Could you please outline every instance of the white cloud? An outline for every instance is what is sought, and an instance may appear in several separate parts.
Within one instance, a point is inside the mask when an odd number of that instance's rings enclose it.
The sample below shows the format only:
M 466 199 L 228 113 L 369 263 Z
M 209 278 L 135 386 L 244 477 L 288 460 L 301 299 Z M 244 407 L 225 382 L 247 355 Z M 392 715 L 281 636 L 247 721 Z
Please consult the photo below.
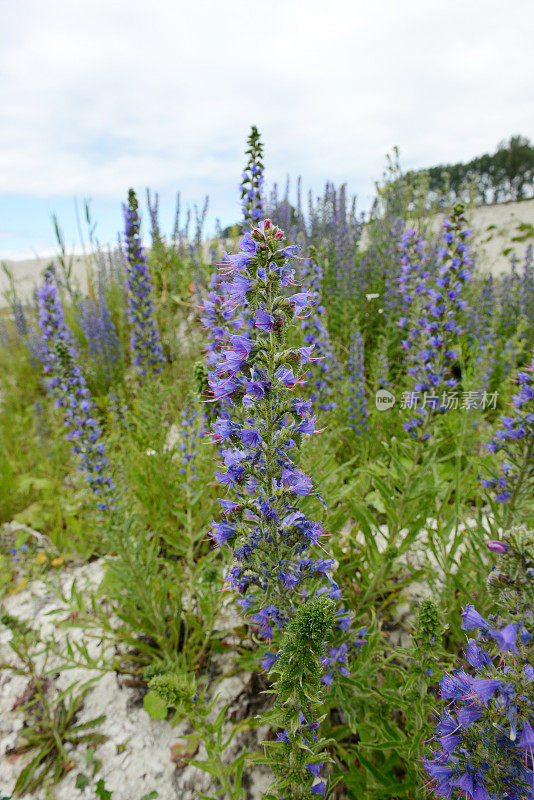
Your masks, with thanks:
M 205 192 L 231 198 L 239 179 L 244 143 L 251 122 L 263 131 L 269 180 L 302 173 L 305 184 L 347 179 L 355 191 L 380 175 L 385 153 L 398 143 L 407 166 L 420 166 L 471 156 L 493 148 L 500 139 L 516 132 L 534 136 L 534 102 L 531 89 L 530 32 L 534 18 L 532 0 L 515 0 L 512 8 L 494 0 L 436 0 L 432 5 L 415 0 L 328 0 L 272 0 L 267 4 L 253 4 L 246 0 L 74 0 L 22 0 L 4 7 L 0 39 L 0 191 L 47 198 L 78 194 L 122 198 L 128 185 L 179 188 L 197 198 Z

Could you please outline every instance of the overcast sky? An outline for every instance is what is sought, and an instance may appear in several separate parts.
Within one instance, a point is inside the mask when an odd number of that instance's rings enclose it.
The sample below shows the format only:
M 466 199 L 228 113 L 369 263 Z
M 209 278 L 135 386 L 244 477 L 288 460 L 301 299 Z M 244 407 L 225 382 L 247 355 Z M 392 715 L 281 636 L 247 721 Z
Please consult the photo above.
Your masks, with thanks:
M 243 150 L 251 123 L 260 127 L 265 147 L 266 180 L 270 183 L 301 174 L 304 186 L 319 191 L 326 180 L 347 183 L 365 209 L 393 145 L 400 146 L 403 167 L 412 168 L 465 159 L 494 149 L 498 142 L 516 132 L 534 138 L 534 102 L 532 56 L 533 0 L 433 0 L 270 0 L 264 3 L 247 0 L 41 0 L 0 1 L 0 257 L 47 251 L 54 242 L 50 214 L 57 211 L 69 244 L 77 241 L 73 198 L 91 197 L 101 240 L 112 240 L 121 223 L 121 204 L 131 184 L 142 193 L 147 185 L 161 193 L 163 228 L 170 230 L 174 195 L 179 189 L 185 201 L 200 203 L 206 193 L 210 195 L 210 228 L 216 216 L 225 224 L 239 218 L 237 186 L 244 161 Z

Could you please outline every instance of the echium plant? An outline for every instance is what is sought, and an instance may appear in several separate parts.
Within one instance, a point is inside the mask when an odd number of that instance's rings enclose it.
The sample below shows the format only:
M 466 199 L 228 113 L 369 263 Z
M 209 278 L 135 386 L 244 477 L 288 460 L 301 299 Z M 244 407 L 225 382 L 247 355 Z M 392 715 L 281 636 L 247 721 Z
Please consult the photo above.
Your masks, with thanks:
M 322 712 L 322 702 L 324 683 L 321 666 L 326 658 L 326 642 L 336 621 L 336 606 L 333 600 L 323 594 L 315 596 L 297 610 L 283 637 L 278 658 L 271 669 L 276 697 L 276 705 L 268 720 L 282 727 L 274 741 L 264 742 L 268 756 L 263 762 L 269 765 L 277 778 L 264 800 L 290 797 L 295 800 L 325 794 L 327 785 L 320 775 L 325 763 L 332 760 L 327 751 L 328 741 L 320 737 L 319 730 L 320 723 L 325 716 Z
M 417 235 L 414 229 L 409 228 L 401 230 L 397 244 L 399 253 L 399 264 L 397 276 L 397 283 L 398 298 L 402 311 L 398 323 L 400 329 L 406 329 L 408 340 L 404 345 L 404 349 L 408 350 L 410 344 L 409 338 L 418 332 L 409 326 L 413 316 L 421 297 L 426 298 L 427 284 L 431 274 L 428 265 L 428 246 L 426 241 Z
M 504 535 L 502 541 L 487 541 L 487 548 L 500 555 L 500 564 L 489 574 L 488 589 L 499 611 L 487 620 L 478 613 L 472 604 L 467 604 L 462 614 L 462 630 L 479 631 L 478 640 L 470 637 L 464 651 L 469 671 L 463 668 L 444 675 L 440 682 L 441 695 L 448 703 L 441 712 L 436 738 L 438 746 L 432 757 L 423 763 L 437 797 L 474 800 L 531 800 L 534 788 L 534 536 L 523 528 Z
M 80 318 L 80 324 L 87 341 L 87 351 L 94 364 L 101 369 L 107 382 L 111 381 L 116 371 L 116 366 L 121 358 L 121 350 L 120 343 L 116 328 L 112 320 L 106 297 L 102 286 L 100 286 L 96 301 L 89 297 L 79 304 Z
M 349 426 L 356 434 L 361 435 L 365 431 L 369 429 L 368 420 L 364 358 L 364 349 L 363 340 L 360 332 L 356 331 L 352 336 L 352 340 L 347 367 L 349 386 L 348 409 L 348 422 Z
M 49 267 L 45 273 L 43 283 L 37 293 L 39 330 L 41 338 L 39 352 L 44 368 L 46 389 L 54 396 L 56 406 L 63 410 L 67 438 L 73 442 L 73 452 L 80 458 L 80 466 L 91 488 L 98 498 L 98 507 L 107 510 L 113 488 L 112 480 L 108 473 L 108 463 L 99 425 L 95 418 L 95 411 L 85 379 L 78 364 L 78 356 L 72 335 L 66 325 L 53 269 Z
M 263 215 L 264 206 L 262 194 L 263 190 L 263 175 L 264 171 L 263 160 L 263 146 L 261 142 L 260 134 L 256 126 L 252 126 L 247 142 L 248 147 L 246 153 L 249 157 L 243 173 L 240 187 L 244 229 L 249 229 L 261 219 Z
M 420 263 L 417 273 L 421 276 L 414 282 L 409 280 L 409 271 L 401 271 L 400 292 L 410 292 L 410 313 L 407 320 L 402 319 L 400 323 L 408 325 L 408 334 L 403 343 L 404 349 L 408 351 L 408 372 L 412 376 L 414 393 L 422 394 L 422 405 L 411 419 L 404 424 L 404 428 L 415 438 L 428 438 L 427 427 L 432 411 L 445 412 L 449 409 L 447 392 L 457 386 L 457 379 L 452 370 L 458 358 L 457 343 L 462 331 L 461 317 L 468 304 L 462 296 L 464 284 L 469 280 L 471 263 L 468 240 L 472 232 L 467 226 L 463 204 L 456 204 L 449 219 L 443 221 L 443 238 L 446 244 L 438 249 L 439 265 L 436 275 L 427 275 Z M 420 251 L 421 262 L 426 258 L 418 244 L 414 244 L 416 252 Z M 412 292 L 420 294 L 420 300 L 414 302 Z M 404 267 L 410 262 L 403 259 Z
M 518 392 L 512 396 L 513 413 L 501 416 L 493 437 L 486 446 L 491 453 L 502 452 L 506 458 L 501 465 L 501 476 L 485 479 L 481 482 L 486 488 L 497 489 L 496 500 L 508 504 L 507 520 L 513 511 L 525 501 L 530 499 L 534 490 L 534 353 L 530 363 L 517 372 Z
M 149 370 L 160 372 L 165 359 L 154 316 L 154 305 L 151 297 L 152 291 L 152 282 L 147 259 L 140 237 L 140 220 L 138 212 L 138 204 L 134 189 L 129 189 L 128 204 L 123 206 L 125 225 L 125 234 L 124 234 L 128 293 L 127 302 L 131 329 L 130 338 L 134 364 L 138 367 L 142 376 Z
M 325 323 L 326 310 L 321 301 L 321 297 L 323 273 L 321 265 L 317 261 L 315 249 L 310 247 L 309 257 L 303 260 L 301 268 L 301 275 L 303 284 L 310 292 L 315 304 L 314 315 L 302 317 L 301 324 L 305 345 L 314 345 L 314 352 L 316 359 L 311 365 L 306 376 L 310 390 L 310 396 L 313 403 L 316 407 L 324 411 L 336 409 L 336 403 L 332 398 L 332 391 L 340 376 L 341 368 L 334 349 L 330 335 Z
M 303 437 L 315 431 L 315 418 L 311 413 L 311 402 L 293 397 L 292 390 L 303 381 L 298 368 L 311 362 L 313 346 L 285 348 L 286 330 L 291 320 L 310 310 L 310 292 L 288 293 L 295 273 L 290 260 L 298 247 L 285 245 L 283 232 L 267 219 L 242 238 L 238 254 L 228 255 L 223 269 L 233 279 L 227 290 L 235 305 L 247 303 L 249 335 L 229 334 L 229 347 L 222 350 L 208 381 L 215 402 L 225 398 L 231 402 L 212 424 L 215 440 L 228 444 L 222 451 L 225 469 L 214 474 L 220 484 L 233 492 L 233 497 L 220 498 L 224 520 L 213 524 L 212 537 L 216 543 L 232 549 L 233 562 L 225 574 L 229 583 L 241 596 L 239 602 L 246 618 L 271 645 L 261 664 L 269 670 L 278 660 L 277 646 L 298 609 L 317 593 L 338 601 L 342 592 L 332 576 L 334 559 L 315 557 L 324 526 L 309 519 L 299 507 L 300 498 L 315 494 L 311 478 L 295 462 Z M 307 711 L 299 706 L 298 727 L 292 730 L 289 753 L 280 774 L 290 782 L 292 794 L 287 792 L 279 797 L 308 797 L 323 789 L 317 765 L 327 760 L 308 748 L 309 735 L 318 725 L 313 704 Z M 328 658 L 324 668 L 345 670 L 348 645 Z M 334 614 L 335 625 L 346 631 L 351 618 L 342 607 Z M 303 747 L 310 760 L 301 759 Z M 324 658 L 324 654 L 315 653 L 314 658 Z M 294 766 L 299 764 L 297 781 Z

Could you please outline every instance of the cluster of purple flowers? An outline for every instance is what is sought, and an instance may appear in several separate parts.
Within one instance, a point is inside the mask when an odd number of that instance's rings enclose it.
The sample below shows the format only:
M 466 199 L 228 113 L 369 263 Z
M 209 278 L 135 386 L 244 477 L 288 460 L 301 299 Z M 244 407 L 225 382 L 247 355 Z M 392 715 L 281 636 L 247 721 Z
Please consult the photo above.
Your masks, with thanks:
M 109 506 L 109 498 L 114 486 L 107 472 L 108 463 L 105 453 L 99 426 L 94 416 L 94 409 L 85 379 L 77 362 L 78 357 L 72 336 L 65 323 L 57 287 L 52 268 L 48 268 L 45 273 L 43 283 L 37 292 L 38 306 L 38 318 L 41 340 L 39 351 L 45 374 L 45 385 L 55 399 L 56 406 L 63 409 L 67 438 L 74 442 L 73 452 L 80 457 L 80 466 L 92 490 L 101 499 L 97 506 L 105 511 Z
M 336 409 L 336 403 L 331 397 L 333 388 L 339 379 L 341 370 L 329 333 L 324 321 L 326 312 L 325 307 L 321 304 L 322 268 L 314 257 L 303 259 L 301 267 L 301 275 L 303 284 L 308 290 L 315 305 L 314 314 L 310 316 L 304 316 L 301 321 L 305 344 L 314 346 L 315 359 L 306 375 L 310 389 L 310 397 L 313 403 L 322 410 L 327 411 Z
M 355 278 L 355 249 L 352 242 L 351 230 L 347 214 L 346 187 L 342 185 L 337 195 L 334 207 L 334 237 L 333 235 L 335 284 L 342 296 L 348 297 L 354 292 L 355 288 L 354 282 Z
M 460 316 L 467 306 L 466 300 L 462 298 L 463 287 L 470 276 L 469 238 L 471 234 L 462 207 L 459 203 L 454 208 L 450 218 L 443 222 L 445 246 L 438 249 L 439 267 L 436 274 L 432 274 L 426 266 L 427 257 L 424 244 L 411 229 L 401 237 L 400 247 L 403 252 L 399 289 L 402 296 L 403 305 L 409 312 L 399 320 L 400 327 L 407 328 L 407 335 L 401 345 L 407 353 L 408 371 L 414 381 L 414 391 L 429 395 L 429 401 L 421 411 L 404 424 L 404 428 L 415 438 L 428 438 L 429 434 L 418 430 L 426 427 L 425 421 L 429 419 L 428 408 L 433 408 L 443 412 L 447 410 L 443 397 L 446 390 L 457 385 L 457 380 L 451 369 L 458 357 L 456 342 L 462 331 Z
M 402 347 L 409 352 L 413 342 L 417 338 L 419 330 L 424 327 L 424 320 L 416 316 L 424 308 L 428 289 L 427 285 L 431 274 L 428 264 L 429 259 L 427 242 L 419 236 L 414 229 L 409 228 L 400 230 L 398 244 L 399 257 L 400 261 L 397 276 L 397 287 L 398 297 L 403 313 L 398 322 L 399 327 L 406 331 L 407 338 Z M 410 326 L 415 321 L 415 327 Z
M 131 345 L 134 356 L 133 361 L 143 376 L 149 369 L 160 372 L 165 359 L 154 317 L 154 305 L 151 298 L 152 284 L 147 258 L 140 239 L 140 222 L 137 199 L 134 190 L 129 190 L 128 205 L 123 206 L 125 225 L 125 247 L 128 296 L 128 306 L 131 329 Z
M 181 464 L 179 468 L 180 473 L 185 477 L 187 485 L 190 487 L 190 482 L 194 481 L 197 477 L 196 473 L 197 469 L 196 458 L 199 454 L 198 445 L 199 440 L 205 434 L 204 422 L 197 408 L 193 406 L 189 406 L 183 409 L 181 416 L 181 434 L 179 448 L 181 459 Z
M 510 501 L 515 502 L 520 493 L 530 494 L 534 485 L 534 353 L 529 364 L 517 372 L 518 392 L 512 396 L 513 415 L 501 415 L 499 425 L 493 437 L 486 446 L 490 452 L 504 452 L 505 459 L 501 466 L 501 476 L 494 478 L 485 479 L 481 482 L 487 488 L 498 489 L 497 500 L 502 503 Z
M 300 498 L 315 494 L 311 478 L 294 461 L 302 438 L 315 432 L 316 418 L 313 414 L 311 401 L 294 398 L 293 389 L 304 382 L 300 370 L 312 361 L 313 345 L 285 349 L 286 328 L 291 320 L 309 313 L 313 300 L 311 292 L 301 291 L 290 294 L 290 287 L 294 285 L 294 269 L 290 260 L 299 247 L 285 245 L 283 232 L 267 219 L 242 237 L 237 254 L 227 255 L 222 270 L 231 280 L 223 284 L 230 306 L 248 306 L 246 333 L 230 333 L 227 346 L 216 351 L 208 381 L 213 401 L 228 403 L 212 424 L 213 440 L 225 445 L 221 450 L 223 468 L 215 473 L 216 480 L 233 495 L 220 498 L 224 520 L 213 523 L 211 535 L 217 545 L 232 548 L 233 561 L 226 574 L 229 585 L 239 593 L 242 611 L 263 639 L 278 640 L 299 606 L 312 596 L 322 593 L 335 600 L 341 599 L 341 590 L 332 576 L 335 560 L 314 555 L 324 531 L 323 524 L 309 519 L 299 507 Z M 341 606 L 336 618 L 338 628 L 348 630 L 351 616 Z M 262 664 L 269 669 L 277 659 L 276 653 L 268 650 Z M 343 654 L 332 656 L 338 669 L 345 669 Z M 330 674 L 333 668 L 330 664 L 324 666 Z
M 283 247 L 284 234 L 267 220 L 242 239 L 237 255 L 227 255 L 223 271 L 232 277 L 231 283 L 223 284 L 232 305 L 248 303 L 251 313 L 248 334 L 229 334 L 229 348 L 219 351 L 208 381 L 214 401 L 228 400 L 237 412 L 217 417 L 212 427 L 215 440 L 229 445 L 222 452 L 225 470 L 215 473 L 218 483 L 236 493 L 236 500 L 220 500 L 226 519 L 223 523 L 214 523 L 212 536 L 219 546 L 225 543 L 233 548 L 235 564 L 228 573 L 228 581 L 243 597 L 241 603 L 265 638 L 271 638 L 273 628 L 283 628 L 291 615 L 291 591 L 302 585 L 306 578 L 329 574 L 333 566 L 332 560 L 303 557 L 307 549 L 317 543 L 323 532 L 322 524 L 309 521 L 297 506 L 298 498 L 313 493 L 312 480 L 295 464 L 291 456 L 301 438 L 314 432 L 316 420 L 311 411 L 311 402 L 291 398 L 292 390 L 304 381 L 296 368 L 311 362 L 313 346 L 282 350 L 284 329 L 290 319 L 307 313 L 311 299 L 309 292 L 298 292 L 288 296 L 280 292 L 293 283 L 294 270 L 289 259 L 298 247 Z M 278 597 L 281 607 L 268 603 L 262 609 L 264 595 Z M 337 584 L 330 578 L 330 592 L 338 592 Z M 269 563 L 265 557 L 268 551 L 277 556 Z
M 521 272 L 517 267 L 517 258 L 513 256 L 510 263 L 510 272 L 495 278 L 490 275 L 481 280 L 466 322 L 471 346 L 476 349 L 478 366 L 483 388 L 497 389 L 500 382 L 507 379 L 517 362 L 518 352 L 522 345 L 531 346 L 534 342 L 534 264 L 532 246 L 527 249 Z M 502 350 L 503 340 L 505 350 L 503 355 Z
M 248 148 L 245 153 L 250 157 L 243 173 L 240 187 L 243 218 L 245 229 L 249 228 L 257 223 L 263 216 L 263 179 L 264 168 L 262 160 L 263 148 L 257 126 L 252 126 L 247 142 Z
M 501 568 L 494 568 L 488 579 L 489 591 L 501 593 L 500 607 L 506 609 L 507 624 L 499 625 L 497 614 L 487 620 L 478 613 L 472 604 L 467 604 L 462 614 L 462 630 L 480 632 L 478 640 L 469 637 L 464 656 L 474 674 L 463 668 L 444 675 L 440 682 L 441 694 L 447 704 L 441 713 L 436 738 L 438 745 L 433 757 L 425 760 L 424 764 L 437 796 L 448 798 L 465 796 L 469 800 L 530 800 L 534 791 L 534 667 L 532 663 L 532 602 L 533 598 L 532 569 L 526 569 L 532 558 L 531 543 L 523 532 L 507 540 L 486 542 L 489 549 L 510 561 Z M 521 547 L 521 538 L 527 539 L 526 547 Z
M 10 548 L 10 553 L 12 557 L 12 561 L 15 563 L 20 560 L 19 552 L 24 558 L 28 550 L 27 544 L 24 543 L 18 548 L 14 546 Z
M 365 431 L 369 430 L 368 419 L 368 414 L 365 384 L 364 350 L 363 339 L 358 330 L 353 334 L 347 368 L 349 383 L 348 423 L 350 428 L 360 435 Z
M 244 325 L 244 318 L 232 301 L 232 297 L 224 289 L 224 282 L 222 287 L 218 286 L 217 274 L 213 273 L 211 280 L 211 288 L 207 296 L 202 299 L 203 313 L 200 319 L 203 326 L 208 332 L 208 337 L 206 343 L 206 359 L 208 366 L 212 366 L 216 363 L 229 331 L 238 332 Z
M 102 364 L 107 379 L 111 380 L 116 363 L 121 360 L 121 349 L 118 335 L 110 313 L 105 294 L 102 287 L 95 300 L 87 297 L 80 305 L 80 326 L 87 340 L 88 353 L 91 358 Z
M 12 313 L 17 333 L 23 340 L 28 334 L 29 328 L 24 308 L 18 298 L 15 298 L 12 308 Z

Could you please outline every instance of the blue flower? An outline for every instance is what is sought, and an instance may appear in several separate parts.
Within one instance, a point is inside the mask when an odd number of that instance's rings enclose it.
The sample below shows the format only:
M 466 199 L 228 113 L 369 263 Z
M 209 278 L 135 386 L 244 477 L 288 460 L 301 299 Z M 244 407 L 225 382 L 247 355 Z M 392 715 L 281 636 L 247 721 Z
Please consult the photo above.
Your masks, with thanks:
M 99 426 L 94 416 L 94 410 L 87 384 L 78 364 L 78 356 L 72 335 L 66 325 L 52 267 L 45 271 L 43 285 L 37 290 L 38 319 L 41 338 L 39 352 L 43 365 L 45 386 L 53 397 L 57 407 L 63 410 L 67 438 L 73 442 L 73 453 L 79 457 L 79 465 L 91 489 L 98 499 L 97 506 L 104 511 L 108 508 L 113 489 L 113 483 L 108 473 L 108 464 Z
M 307 291 L 289 293 L 290 277 L 294 272 L 290 261 L 295 249 L 285 245 L 283 232 L 266 219 L 244 235 L 239 244 L 239 253 L 227 256 L 220 270 L 233 279 L 225 285 L 226 296 L 234 296 L 233 285 L 247 286 L 247 324 L 238 332 L 216 333 L 216 345 L 210 349 L 208 383 L 213 401 L 224 402 L 224 413 L 219 412 L 211 426 L 214 440 L 229 444 L 221 453 L 225 467 L 214 472 L 216 480 L 233 494 L 219 502 L 230 519 L 213 524 L 211 536 L 218 545 L 231 547 L 234 560 L 226 575 L 230 585 L 246 599 L 241 605 L 250 622 L 258 626 L 260 636 L 272 640 L 286 626 L 298 604 L 314 593 L 323 591 L 333 598 L 339 599 L 342 591 L 329 574 L 335 565 L 333 559 L 310 557 L 323 532 L 323 525 L 308 518 L 298 507 L 300 499 L 315 493 L 312 480 L 297 464 L 301 438 L 316 433 L 316 418 L 311 413 L 312 401 L 295 398 L 292 393 L 303 382 L 302 367 L 310 361 L 315 343 L 311 341 L 300 348 L 284 349 L 280 340 L 281 318 L 289 325 L 293 310 L 306 314 L 314 303 L 313 294 Z M 206 304 L 206 325 L 212 338 L 215 325 L 216 298 L 211 297 Z M 344 673 L 346 656 L 342 647 L 336 655 L 336 671 Z M 343 611 L 339 616 L 339 628 L 348 630 L 351 616 Z
M 513 415 L 501 415 L 499 423 L 492 438 L 485 446 L 492 453 L 502 452 L 507 458 L 501 465 L 501 477 L 482 480 L 484 488 L 498 488 L 502 490 L 495 495 L 498 502 L 506 503 L 513 497 L 518 501 L 520 494 L 529 498 L 534 484 L 534 354 L 528 368 L 518 371 L 516 378 L 519 387 L 517 393 L 512 396 Z
M 365 386 L 364 355 L 363 340 L 361 335 L 357 330 L 353 336 L 347 368 L 347 372 L 349 377 L 349 402 L 348 409 L 349 427 L 353 429 L 357 434 L 362 434 L 364 430 L 369 430 L 367 404 Z
M 502 652 L 510 651 L 517 654 L 518 653 L 517 644 L 517 637 L 518 625 L 511 623 L 499 630 L 489 630 L 488 635 L 495 639 Z
M 124 244 L 125 248 L 128 296 L 127 300 L 131 330 L 130 337 L 134 363 L 142 376 L 148 371 L 160 372 L 165 359 L 154 317 L 154 306 L 151 298 L 152 282 L 145 253 L 141 241 L 137 199 L 134 190 L 129 191 L 128 205 L 123 206 L 125 225 Z
M 491 627 L 487 621 L 477 612 L 473 605 L 467 604 L 461 613 L 462 621 L 461 627 L 463 631 L 476 629 L 478 628 L 487 629 Z

